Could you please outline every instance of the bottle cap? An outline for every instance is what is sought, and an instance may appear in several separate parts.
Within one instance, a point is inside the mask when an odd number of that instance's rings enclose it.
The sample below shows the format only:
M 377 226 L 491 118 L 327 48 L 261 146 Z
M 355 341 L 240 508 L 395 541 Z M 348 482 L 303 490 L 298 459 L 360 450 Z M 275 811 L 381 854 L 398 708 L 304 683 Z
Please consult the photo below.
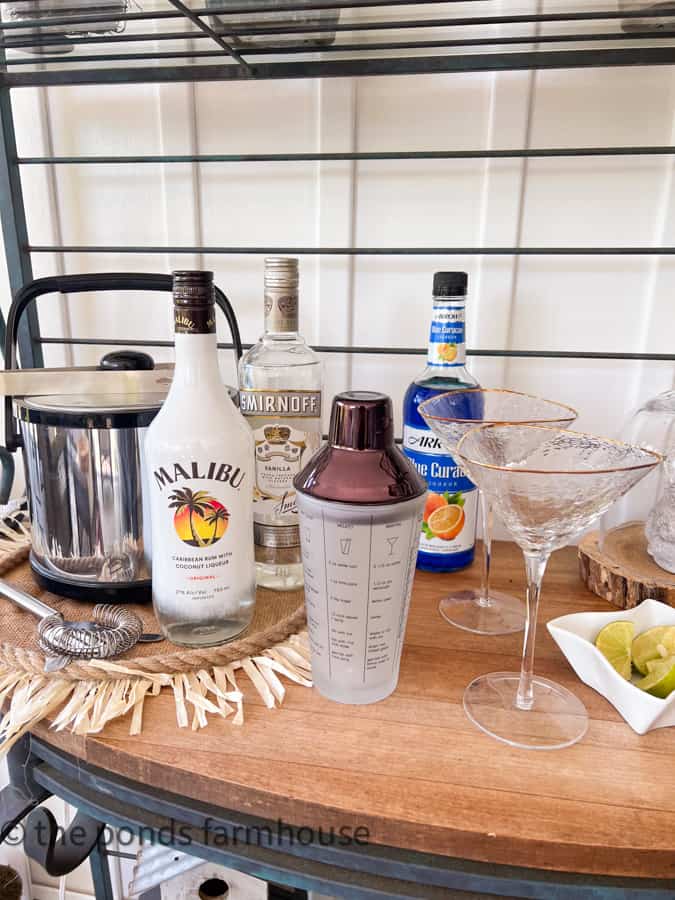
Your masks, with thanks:
M 174 330 L 178 334 L 202 334 L 215 333 L 215 298 L 213 282 L 213 272 L 200 270 L 186 271 L 173 271 Z
M 266 289 L 271 288 L 297 288 L 299 283 L 299 262 L 297 258 L 287 257 L 267 257 L 264 261 L 265 268 L 264 281 Z
M 434 274 L 433 285 L 433 297 L 465 297 L 467 293 L 468 280 L 468 276 L 466 272 L 438 272 Z
M 214 304 L 215 300 L 213 286 L 213 272 L 201 270 L 180 270 L 172 272 L 173 284 L 173 296 L 175 304 L 183 306 L 194 306 Z
M 298 301 L 299 279 L 298 259 L 289 257 L 267 257 L 265 261 L 264 288 L 265 300 L 265 331 L 281 333 L 297 332 L 299 319 L 298 312 Z
M 427 489 L 425 483 L 415 468 L 394 443 L 392 401 L 386 394 L 362 391 L 340 393 L 333 400 L 328 440 L 327 444 L 316 453 L 294 480 L 294 486 L 299 493 L 330 501 L 355 504 L 392 504 L 423 495 Z

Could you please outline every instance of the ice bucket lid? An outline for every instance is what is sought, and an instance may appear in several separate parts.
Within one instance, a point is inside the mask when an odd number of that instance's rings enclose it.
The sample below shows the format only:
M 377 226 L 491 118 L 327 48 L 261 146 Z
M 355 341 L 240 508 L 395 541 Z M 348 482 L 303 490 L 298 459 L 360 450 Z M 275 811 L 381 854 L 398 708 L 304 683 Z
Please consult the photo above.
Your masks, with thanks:
M 90 428 L 134 428 L 148 425 L 159 410 L 166 396 L 165 393 L 132 393 L 128 394 L 104 394 L 56 395 L 16 398 L 14 402 L 20 419 L 36 424 L 71 427 Z
M 419 497 L 426 492 L 426 484 L 412 464 L 394 444 L 392 402 L 387 395 L 373 392 L 353 391 L 339 394 L 333 399 L 328 443 L 316 453 L 294 480 L 294 485 L 298 493 L 326 500 L 354 504 L 391 504 Z

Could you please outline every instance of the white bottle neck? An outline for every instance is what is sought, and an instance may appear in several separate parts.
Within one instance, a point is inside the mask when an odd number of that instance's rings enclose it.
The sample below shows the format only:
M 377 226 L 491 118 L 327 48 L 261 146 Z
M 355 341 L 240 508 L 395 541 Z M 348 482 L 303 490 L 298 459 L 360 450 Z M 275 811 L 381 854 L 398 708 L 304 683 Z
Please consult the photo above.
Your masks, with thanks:
M 224 387 L 218 363 L 217 346 L 217 337 L 215 333 L 199 334 L 190 334 L 176 333 L 175 338 L 175 370 L 173 384 L 185 387 L 200 387 L 205 389 L 214 384 Z

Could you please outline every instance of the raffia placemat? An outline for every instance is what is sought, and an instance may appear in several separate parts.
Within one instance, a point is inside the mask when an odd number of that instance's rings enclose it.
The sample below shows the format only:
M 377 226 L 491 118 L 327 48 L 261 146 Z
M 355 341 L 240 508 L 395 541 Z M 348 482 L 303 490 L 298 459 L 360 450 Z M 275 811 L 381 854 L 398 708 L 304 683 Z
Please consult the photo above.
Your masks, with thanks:
M 130 714 L 130 734 L 141 733 L 145 698 L 158 695 L 164 687 L 173 691 L 178 727 L 205 728 L 209 714 L 221 716 L 240 726 L 244 720 L 244 698 L 237 681 L 237 674 L 245 673 L 269 709 L 281 703 L 286 692 L 279 675 L 305 686 L 312 686 L 303 592 L 280 592 L 258 589 L 253 620 L 242 636 L 225 645 L 197 650 L 178 647 L 167 641 L 137 645 L 125 654 L 112 660 L 74 661 L 61 671 L 47 674 L 44 670 L 45 659 L 36 642 L 38 619 L 0 596 L 0 707 L 7 709 L 0 723 L 0 755 L 5 754 L 16 740 L 43 718 L 51 717 L 51 727 L 57 730 L 68 729 L 80 735 L 100 732 L 108 721 Z M 6 535 L 0 530 L 0 576 L 13 585 L 37 597 L 62 613 L 66 620 L 89 619 L 93 604 L 68 600 L 42 590 L 34 579 L 28 561 L 29 541 L 26 533 Z M 126 604 L 142 618 L 146 632 L 159 630 L 150 604 Z

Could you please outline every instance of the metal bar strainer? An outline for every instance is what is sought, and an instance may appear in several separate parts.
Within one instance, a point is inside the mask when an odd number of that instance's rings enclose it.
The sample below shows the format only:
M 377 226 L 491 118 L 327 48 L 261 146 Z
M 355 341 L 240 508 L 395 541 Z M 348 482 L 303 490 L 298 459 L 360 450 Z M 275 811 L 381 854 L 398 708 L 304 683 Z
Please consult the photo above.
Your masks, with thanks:
M 38 599 L 0 580 L 0 594 L 40 618 L 38 629 L 38 644 L 46 656 L 45 671 L 54 671 L 66 666 L 72 659 L 106 659 L 123 653 L 135 645 L 143 637 L 143 622 L 132 610 L 108 604 L 99 604 L 94 607 L 91 621 L 66 621 L 61 614 Z

